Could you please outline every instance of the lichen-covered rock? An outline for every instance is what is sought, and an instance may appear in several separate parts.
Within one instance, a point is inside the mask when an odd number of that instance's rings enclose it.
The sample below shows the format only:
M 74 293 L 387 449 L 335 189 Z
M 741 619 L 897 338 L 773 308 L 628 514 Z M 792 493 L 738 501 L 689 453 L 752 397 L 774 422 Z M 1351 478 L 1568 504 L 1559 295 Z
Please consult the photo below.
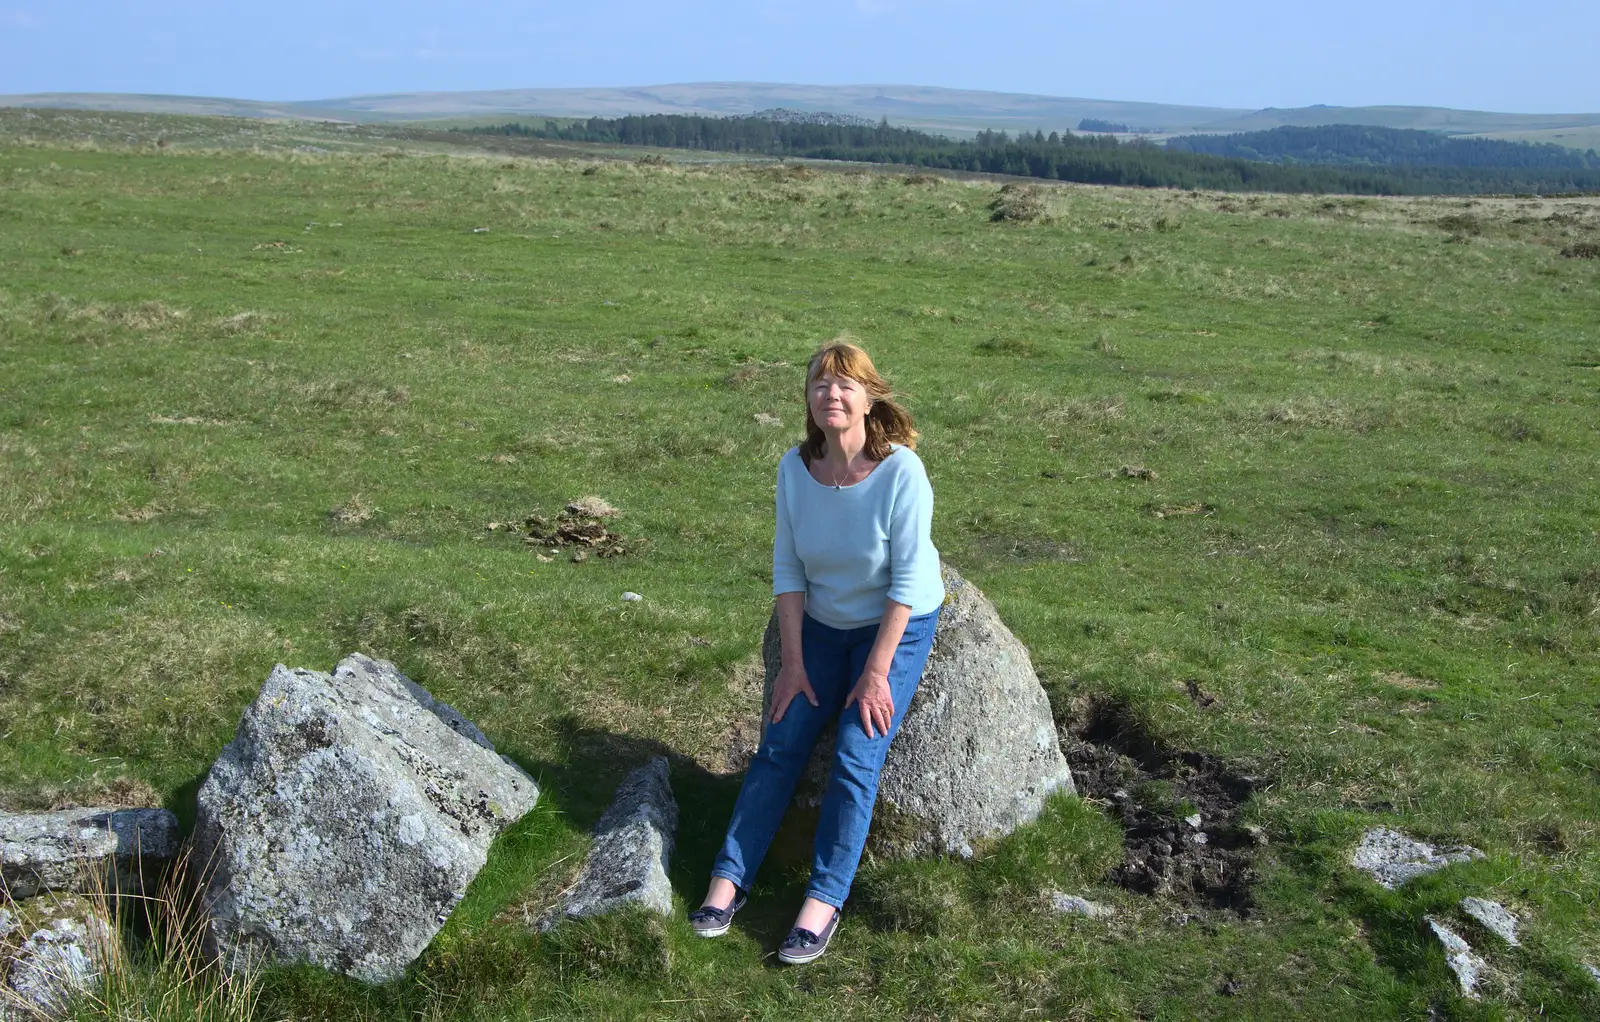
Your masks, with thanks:
M 96 990 L 110 960 L 120 953 L 116 931 L 80 897 L 47 895 L 29 901 L 25 908 L 11 914 L 11 933 L 0 932 L 0 971 L 3 975 L 5 990 L 0 992 L 0 1019 L 51 1020 L 65 1017 L 75 1000 Z
M 497 753 L 477 728 L 384 662 L 357 654 L 344 659 L 331 675 L 276 666 L 199 791 L 195 862 L 210 871 L 204 901 L 209 917 L 209 938 L 230 970 L 261 960 L 310 963 L 372 983 L 396 978 L 425 949 L 483 865 L 493 838 L 534 806 L 539 790 L 523 770 Z
M 155 881 L 177 852 L 180 831 L 174 814 L 159 808 L 85 808 L 32 814 L 0 812 L 0 889 L 13 899 L 32 897 L 42 891 L 73 891 L 81 893 L 142 893 L 146 881 Z
M 1460 903 L 1462 910 L 1486 929 L 1506 942 L 1510 946 L 1521 946 L 1517 935 L 1520 921 L 1516 915 L 1497 902 L 1475 897 L 1465 897 Z
M 672 896 L 668 875 L 678 822 L 678 807 L 670 787 L 667 759 L 658 757 L 629 774 L 620 785 L 612 803 L 596 826 L 594 843 L 583 868 L 557 916 L 578 917 L 600 915 L 633 905 L 664 915 L 672 914 Z
M 1445 952 L 1447 965 L 1456 976 L 1463 996 L 1478 999 L 1477 985 L 1488 964 L 1475 953 L 1467 941 L 1438 919 L 1428 915 L 1426 920 Z
M 1049 702 L 1034 672 L 1027 649 L 1008 630 L 987 598 L 948 566 L 941 566 L 946 597 L 925 671 L 885 762 L 868 849 L 874 854 L 893 857 L 935 853 L 973 854 L 974 842 L 1001 836 L 1036 818 L 1049 794 L 1075 791 L 1069 767 L 1061 753 Z M 795 797 L 817 805 L 826 786 L 833 750 L 832 727 L 821 738 Z M 774 613 L 762 644 L 768 698 L 781 663 L 781 639 Z
M 1439 870 L 1450 864 L 1484 858 L 1484 853 L 1475 848 L 1464 846 L 1439 850 L 1427 843 L 1415 840 L 1389 828 L 1380 827 L 1366 832 L 1351 859 L 1352 865 L 1370 875 L 1382 886 L 1393 889 L 1416 877 Z

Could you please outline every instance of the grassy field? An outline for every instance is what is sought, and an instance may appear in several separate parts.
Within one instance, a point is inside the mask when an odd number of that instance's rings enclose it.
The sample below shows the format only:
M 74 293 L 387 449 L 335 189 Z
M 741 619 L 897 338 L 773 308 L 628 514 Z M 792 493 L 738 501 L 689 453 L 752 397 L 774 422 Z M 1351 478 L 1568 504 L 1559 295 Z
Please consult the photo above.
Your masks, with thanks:
M 1600 963 L 1600 484 L 1600 259 L 1564 257 L 1600 240 L 1600 200 L 1366 200 L 1049 187 L 1034 222 L 992 222 L 995 184 L 787 167 L 443 155 L 390 136 L 338 153 L 239 143 L 232 122 L 148 119 L 150 133 L 0 112 L 0 804 L 15 809 L 151 797 L 189 815 L 195 788 L 274 662 L 325 669 L 352 649 L 388 658 L 469 716 L 544 783 L 542 804 L 503 839 L 465 902 L 406 981 L 378 990 L 295 969 L 266 976 L 259 1014 L 268 1019 L 1579 1019 L 1600 1016 L 1600 989 L 1579 963 Z M 728 939 L 697 942 L 683 917 L 601 919 L 534 935 L 523 922 L 567 883 L 615 780 L 652 750 L 670 753 L 684 820 L 673 881 L 684 905 L 696 904 L 738 782 L 724 771 L 734 737 L 757 710 L 750 667 L 768 611 L 773 469 L 799 432 L 804 358 L 842 329 L 861 337 L 917 417 L 937 498 L 934 541 L 1026 642 L 1065 729 L 1093 706 L 1118 705 L 1166 747 L 1213 753 L 1266 779 L 1243 812 L 1269 835 L 1248 913 L 1203 910 L 1126 892 L 1103 879 L 1122 854 L 1106 805 L 1072 798 L 974 860 L 867 864 L 830 955 L 806 971 L 780 971 L 771 958 L 803 889 L 803 869 L 780 855 Z M 1473 935 L 1492 965 L 1482 1001 L 1461 999 L 1423 920 L 1470 894 L 1501 899 L 1529 921 L 1519 950 Z M 629 554 L 572 564 L 485 527 L 594 493 L 618 505 Z M 1488 857 L 1386 893 L 1347 865 L 1360 832 L 1379 823 L 1483 849 Z M 1060 918 L 1046 907 L 1051 888 L 1116 904 L 1112 921 Z

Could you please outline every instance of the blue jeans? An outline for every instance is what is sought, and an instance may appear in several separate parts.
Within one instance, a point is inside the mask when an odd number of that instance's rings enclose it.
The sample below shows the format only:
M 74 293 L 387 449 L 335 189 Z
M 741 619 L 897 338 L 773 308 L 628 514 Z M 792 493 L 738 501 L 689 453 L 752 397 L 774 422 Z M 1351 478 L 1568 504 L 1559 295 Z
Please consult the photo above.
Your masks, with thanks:
M 891 742 L 911 702 L 933 642 L 938 610 L 911 618 L 893 656 L 888 678 L 895 711 L 888 734 L 869 738 L 861 722 L 858 704 L 844 709 L 844 702 L 862 673 L 879 628 L 877 624 L 841 631 L 804 616 L 801 641 L 804 667 L 819 704 L 814 708 L 802 693 L 795 697 L 778 723 L 768 722 L 760 747 L 748 767 L 724 843 L 711 874 L 748 889 L 776 833 L 820 733 L 831 720 L 838 720 L 834 759 L 817 826 L 808 896 L 840 908 L 846 899 L 864 847 L 874 807 L 880 774 Z

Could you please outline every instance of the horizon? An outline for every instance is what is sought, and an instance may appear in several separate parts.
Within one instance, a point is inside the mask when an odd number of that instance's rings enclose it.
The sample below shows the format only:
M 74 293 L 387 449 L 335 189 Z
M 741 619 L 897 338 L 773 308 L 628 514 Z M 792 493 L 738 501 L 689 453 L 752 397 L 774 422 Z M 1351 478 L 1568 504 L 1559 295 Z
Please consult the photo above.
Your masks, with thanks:
M 632 0 L 574 11 L 491 0 L 443 21 L 435 8 L 407 0 L 380 7 L 368 0 L 329 7 L 291 0 L 270 12 L 222 10 L 195 0 L 177 0 L 134 12 L 104 0 L 0 1 L 0 94 L 93 93 L 221 98 L 287 103 L 426 92 L 475 92 L 530 89 L 642 89 L 684 84 L 904 85 L 1019 95 L 1255 110 L 1310 107 L 1414 106 L 1506 113 L 1567 114 L 1600 111 L 1600 77 L 1589 72 L 1588 40 L 1600 32 L 1600 8 L 1567 1 L 1531 20 L 1484 3 L 1387 5 L 1361 0 L 1334 19 L 1249 2 L 1220 17 L 1168 2 L 1137 11 L 1003 1 L 978 16 L 948 0 L 835 0 L 813 5 L 704 3 L 669 12 Z
M 1047 99 L 1206 108 L 1212 104 L 1171 103 L 1157 100 L 1121 99 L 1116 97 L 1017 92 L 997 89 L 965 88 L 906 82 L 846 82 L 827 84 L 799 81 L 707 80 L 567 86 L 516 86 L 497 88 L 394 90 L 320 96 L 304 99 L 237 95 L 132 91 L 41 90 L 27 93 L 0 93 L 0 97 L 23 97 L 44 95 L 83 96 L 141 96 L 155 98 L 238 101 L 268 104 L 305 105 L 328 101 L 344 101 L 420 95 L 441 95 L 509 92 L 613 90 L 618 91 L 665 89 L 687 87 L 733 86 L 783 88 L 825 88 L 946 89 L 959 92 L 1043 98 Z M 1472 113 L 1557 116 L 1562 115 L 1591 116 L 1600 115 L 1600 109 L 1526 110 L 1495 109 L 1396 103 L 1342 104 L 1318 102 L 1294 107 L 1277 106 L 1241 107 L 1226 108 L 1243 112 L 1258 112 L 1311 109 L 1361 109 L 1404 108 L 1449 110 Z

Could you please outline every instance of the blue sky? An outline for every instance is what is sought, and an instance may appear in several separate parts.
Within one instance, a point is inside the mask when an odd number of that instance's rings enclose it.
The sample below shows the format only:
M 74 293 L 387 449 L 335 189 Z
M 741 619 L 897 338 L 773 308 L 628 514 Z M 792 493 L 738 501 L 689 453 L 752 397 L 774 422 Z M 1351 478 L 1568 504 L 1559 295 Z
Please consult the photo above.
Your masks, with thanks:
M 148 92 L 291 101 L 397 91 L 654 84 L 736 80 L 824 84 L 903 83 L 1111 99 L 1244 107 L 1393 103 L 1524 112 L 1600 112 L 1600 1 L 1556 0 L 1528 8 L 1506 3 L 1347 0 L 1317 5 L 1247 0 L 1226 4 L 927 0 L 837 0 L 674 3 L 627 0 L 423 3 L 412 0 L 287 0 L 250 4 L 211 0 L 0 0 L 0 93 L 51 91 Z

